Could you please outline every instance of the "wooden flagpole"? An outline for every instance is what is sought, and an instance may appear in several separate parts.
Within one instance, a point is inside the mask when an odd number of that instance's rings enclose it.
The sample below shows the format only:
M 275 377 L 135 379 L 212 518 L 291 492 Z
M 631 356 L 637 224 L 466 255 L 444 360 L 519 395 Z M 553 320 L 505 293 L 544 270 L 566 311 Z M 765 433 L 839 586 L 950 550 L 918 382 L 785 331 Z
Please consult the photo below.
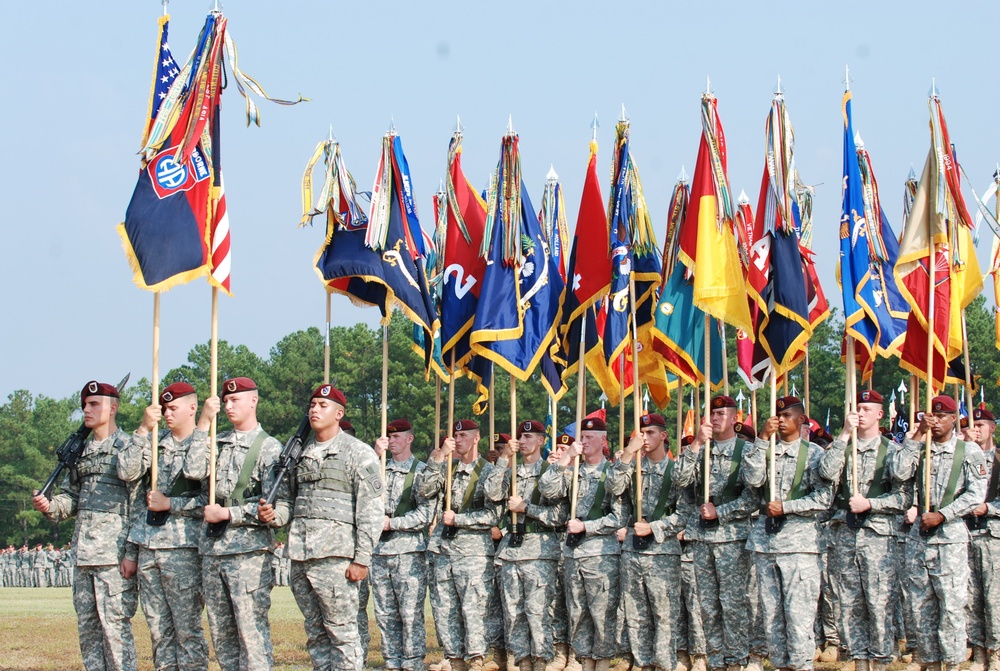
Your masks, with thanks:
M 961 315 L 962 334 L 963 338 L 963 356 L 965 371 L 965 386 L 966 410 L 969 415 L 969 421 L 971 427 L 974 400 L 970 358 L 969 340 L 968 336 L 965 310 L 963 309 Z
M 326 292 L 326 319 L 324 337 L 324 384 L 329 384 L 330 378 L 330 364 L 331 354 L 330 331 L 331 329 L 332 301 L 330 292 Z
M 454 348 L 451 351 L 451 362 L 449 384 L 448 413 L 448 436 L 454 438 L 454 416 L 455 394 L 455 381 L 456 377 L 455 364 L 455 353 Z M 446 478 L 445 501 L 444 511 L 451 510 L 451 498 L 453 471 L 453 454 L 449 454 L 446 467 Z
M 933 362 L 935 327 L 936 252 L 936 246 L 933 241 L 933 237 L 929 237 L 928 277 L 929 289 L 927 321 L 928 326 L 927 337 L 927 384 L 925 398 L 925 414 L 930 417 L 932 410 L 933 382 Z M 931 474 L 931 460 L 932 438 L 931 431 L 927 431 L 925 437 L 924 500 L 924 512 L 930 512 Z
M 638 342 L 637 321 L 635 308 L 636 300 L 634 276 L 630 274 L 630 285 L 629 283 L 632 333 L 632 340 L 631 344 L 633 368 L 633 429 L 636 436 L 640 431 L 640 415 L 641 409 L 638 352 Z M 636 508 L 635 520 L 644 522 L 643 509 L 642 454 L 641 450 L 636 456 L 635 470 L 636 476 L 635 486 Z M 625 447 L 624 438 L 621 444 L 621 450 Z M 624 410 L 624 398 L 621 406 Z M 625 431 L 623 425 L 621 431 Z
M 619 356 L 620 397 L 619 410 L 619 434 L 618 449 L 624 449 L 625 443 L 624 437 L 625 433 L 625 366 L 624 351 Z M 635 377 L 635 361 L 633 361 L 633 377 Z M 635 386 L 635 380 L 633 380 L 633 386 Z
M 775 458 L 776 446 L 776 436 L 772 433 L 770 437 L 770 443 L 768 471 L 769 497 L 770 502 L 777 500 L 777 493 L 775 477 L 775 470 L 776 462 Z M 770 413 L 769 417 L 774 417 L 777 413 L 776 403 L 777 399 L 777 383 L 776 378 L 777 372 L 772 361 L 772 368 L 770 378 Z
M 514 438 L 517 432 L 517 411 L 516 388 L 516 379 L 512 373 L 510 376 L 510 417 L 511 437 Z M 511 457 L 511 496 L 515 496 L 517 492 L 517 452 L 515 451 Z M 517 523 L 517 513 L 512 511 L 511 516 L 512 532 Z
M 215 397 L 218 391 L 218 288 L 213 285 L 211 296 L 211 325 L 210 348 L 210 396 Z M 217 449 L 216 439 L 217 435 L 217 417 L 213 417 L 210 427 L 209 446 L 210 452 L 208 500 L 210 504 L 216 502 L 216 471 Z
M 804 362 L 804 407 L 806 415 L 810 417 L 810 362 L 808 342 L 807 341 Z
M 722 369 L 724 388 L 724 395 L 729 396 L 730 392 L 728 357 L 727 331 L 725 322 L 719 319 L 718 323 L 720 331 L 721 339 Z
M 677 408 L 676 431 L 676 455 L 679 456 L 680 452 L 680 447 L 683 436 L 683 383 L 678 378 L 677 395 Z
M 575 440 L 580 441 L 585 406 L 586 386 L 586 370 L 584 353 L 586 326 L 588 322 L 584 313 L 581 324 L 578 357 L 576 413 Z M 578 500 L 578 480 L 580 464 L 580 455 L 575 455 L 573 462 L 573 471 L 571 483 L 571 494 L 570 503 L 571 507 L 569 519 L 575 519 Z
M 153 317 L 152 369 L 151 380 L 151 395 L 153 404 L 159 403 L 159 352 L 160 330 L 160 292 L 154 292 Z M 151 491 L 156 491 L 158 483 L 158 440 L 159 426 L 155 426 L 151 434 L 151 459 L 150 474 L 151 480 L 150 487 Z
M 434 435 L 434 440 L 432 449 L 437 449 L 440 444 L 440 434 L 441 430 L 440 426 L 441 414 L 441 379 L 439 375 L 435 374 L 435 412 Z
M 387 324 L 382 326 L 382 347 L 381 394 L 381 425 L 380 436 L 386 436 L 387 426 L 387 398 L 388 376 L 389 342 L 389 333 Z M 383 451 L 380 458 L 381 475 L 384 484 L 386 479 L 387 457 L 386 451 Z
M 757 430 L 758 414 L 757 393 L 757 389 L 751 389 L 751 423 L 754 427 L 755 431 Z
M 491 361 L 490 366 L 490 380 L 488 388 L 489 400 L 489 417 L 490 439 L 492 441 L 496 431 L 495 422 L 495 399 L 494 388 L 495 366 Z
M 704 368 L 705 408 L 705 416 L 710 418 L 711 378 L 711 360 L 710 356 L 711 344 L 711 318 L 706 314 L 704 320 L 705 329 L 704 340 Z M 711 440 L 708 445 L 703 446 L 703 503 L 708 503 L 710 499 L 710 462 Z M 700 432 L 700 422 L 694 431 Z
M 857 375 L 856 362 L 856 342 L 852 336 L 846 335 L 847 378 L 846 391 L 846 408 L 848 412 L 856 412 Z M 853 427 L 851 437 L 851 490 L 852 496 L 858 494 L 858 454 L 857 427 Z
M 915 421 L 916 413 L 919 406 L 919 380 L 917 376 L 911 373 L 910 378 L 910 389 L 909 412 L 909 425 L 912 430 Z

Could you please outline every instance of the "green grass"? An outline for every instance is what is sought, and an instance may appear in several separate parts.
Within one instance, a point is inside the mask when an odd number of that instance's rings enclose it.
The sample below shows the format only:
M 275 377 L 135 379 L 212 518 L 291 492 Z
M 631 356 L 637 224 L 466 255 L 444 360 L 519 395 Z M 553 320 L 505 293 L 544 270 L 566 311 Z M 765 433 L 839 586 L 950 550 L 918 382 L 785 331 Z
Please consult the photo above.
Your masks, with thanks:
M 83 671 L 77 636 L 76 618 L 70 588 L 0 588 L 0 671 Z M 272 606 L 270 614 L 276 671 L 302 671 L 312 668 L 307 654 L 301 614 L 288 587 L 275 587 L 272 592 Z M 151 671 L 153 667 L 148 629 L 141 608 L 132 620 L 140 671 Z M 384 665 L 380 652 L 380 637 L 369 601 L 369 622 L 372 639 L 366 668 L 379 668 Z M 438 648 L 428 603 L 426 620 L 428 628 L 428 662 L 440 660 L 442 651 Z M 212 656 L 209 669 L 215 671 L 219 669 Z M 207 620 L 204 628 L 208 639 Z

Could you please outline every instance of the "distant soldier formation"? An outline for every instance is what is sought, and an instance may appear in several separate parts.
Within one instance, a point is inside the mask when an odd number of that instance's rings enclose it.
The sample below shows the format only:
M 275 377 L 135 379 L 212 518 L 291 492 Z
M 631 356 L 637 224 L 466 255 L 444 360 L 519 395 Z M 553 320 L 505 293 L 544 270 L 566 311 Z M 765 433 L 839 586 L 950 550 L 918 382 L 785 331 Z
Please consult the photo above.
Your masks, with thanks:
M 140 603 L 151 633 L 155 669 L 206 670 L 209 639 L 223 671 L 255 671 L 275 667 L 268 614 L 272 586 L 289 584 L 303 617 L 313 669 L 360 671 L 368 654 L 367 603 L 370 588 L 386 669 L 424 671 L 427 639 L 424 605 L 428 597 L 443 660 L 429 666 L 434 671 L 762 671 L 766 659 L 774 669 L 810 670 L 816 662 L 853 661 L 855 671 L 881 671 L 900 658 L 914 671 L 953 671 L 971 655 L 973 671 L 1000 671 L 1000 579 L 995 558 L 1000 557 L 1000 468 L 993 441 L 995 418 L 983 405 L 961 419 L 952 396 L 937 396 L 900 445 L 883 428 L 884 400 L 874 389 L 860 392 L 837 436 L 812 430 L 800 399 L 786 395 L 758 428 L 738 421 L 736 400 L 716 395 L 695 435 L 672 447 L 663 416 L 649 412 L 623 446 L 609 446 L 606 422 L 593 415 L 556 440 L 546 456 L 547 430 L 539 420 L 520 420 L 515 434 L 484 437 L 476 420 L 458 419 L 424 462 L 415 457 L 412 423 L 396 417 L 371 447 L 344 429 L 348 398 L 331 384 L 318 387 L 309 398 L 308 429 L 284 447 L 257 423 L 258 389 L 250 378 L 233 378 L 200 406 L 193 386 L 180 381 L 165 388 L 132 435 L 116 426 L 118 390 L 93 380 L 80 393 L 89 438 L 58 495 L 34 497 L 34 506 L 52 521 L 76 517 L 73 541 L 64 548 L 12 546 L 0 553 L 3 587 L 72 587 L 86 669 L 136 669 L 130 621 Z M 207 430 L 223 409 L 233 425 L 210 450 Z M 151 437 L 163 420 L 158 437 L 158 489 L 150 490 Z M 209 458 L 215 452 L 215 501 L 208 501 Z M 275 543 L 275 529 L 288 527 L 288 543 Z M 930 463 L 923 458 L 927 434 L 932 444 Z M 202 611 L 207 611 L 210 637 L 202 630 Z

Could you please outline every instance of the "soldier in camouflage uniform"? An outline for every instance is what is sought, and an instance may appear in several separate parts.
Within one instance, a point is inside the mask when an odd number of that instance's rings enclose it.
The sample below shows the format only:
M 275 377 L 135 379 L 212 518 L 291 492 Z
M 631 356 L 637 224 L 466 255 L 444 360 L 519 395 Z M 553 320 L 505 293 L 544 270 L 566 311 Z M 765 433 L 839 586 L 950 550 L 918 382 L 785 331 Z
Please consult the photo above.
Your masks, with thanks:
M 935 671 L 956 669 L 966 656 L 966 625 L 965 610 L 969 577 L 968 545 L 970 533 L 962 517 L 974 511 L 984 500 L 988 483 L 985 460 L 978 446 L 958 439 L 954 432 L 956 421 L 956 404 L 950 396 L 937 396 L 932 401 L 932 415 L 925 414 L 895 455 L 892 466 L 897 477 L 914 480 L 916 506 L 908 510 L 906 521 L 913 524 L 906 546 L 905 576 L 919 657 L 922 665 Z M 932 435 L 929 512 L 917 513 L 925 510 L 925 437 L 928 432 Z
M 411 423 L 403 418 L 387 423 L 387 435 L 376 440 L 375 451 L 378 456 L 388 450 L 393 458 L 387 460 L 382 532 L 374 551 L 371 575 L 374 600 L 375 619 L 381 633 L 382 653 L 387 669 L 403 669 L 409 671 L 422 671 L 426 652 L 426 632 L 424 620 L 424 605 L 427 593 L 426 564 L 427 533 L 436 509 L 436 500 L 421 497 L 416 490 L 426 465 L 412 454 L 413 432 Z
M 1000 671 L 1000 502 L 997 497 L 1000 492 L 1000 468 L 993 437 L 996 427 L 994 415 L 986 408 L 976 408 L 973 412 L 975 439 L 982 449 L 987 472 L 988 486 L 985 501 L 965 517 L 971 536 L 969 548 L 970 570 L 970 598 L 967 608 L 968 638 L 973 648 L 973 665 L 969 671 L 980 671 L 988 664 L 988 671 Z
M 383 486 L 378 460 L 371 447 L 339 428 L 347 403 L 344 393 L 330 385 L 321 385 L 311 395 L 308 417 L 313 434 L 306 443 L 296 473 L 296 493 L 293 519 L 289 530 L 287 552 L 292 561 L 290 579 L 292 592 L 303 615 L 308 650 L 316 671 L 360 671 L 364 660 L 359 653 L 358 619 L 359 583 L 367 576 L 384 517 Z
M 627 511 L 621 495 L 627 483 L 627 479 L 610 477 L 612 468 L 603 455 L 607 444 L 606 424 L 600 418 L 587 418 L 582 421 L 579 441 L 574 441 L 554 468 L 550 468 L 542 475 L 539 486 L 542 495 L 551 498 L 571 496 L 573 476 L 572 464 L 575 457 L 582 455 L 578 479 L 576 518 L 570 519 L 567 526 L 570 534 L 584 534 L 576 545 L 564 547 L 565 579 L 571 644 L 577 659 L 582 660 L 584 671 L 608 671 L 610 659 L 618 650 L 619 641 L 615 635 L 620 582 L 620 544 L 616 535 L 618 529 L 627 523 Z
M 11 587 L 11 552 L 12 546 L 0 551 L 0 578 L 2 578 L 2 587 Z
M 135 648 L 130 621 L 137 608 L 136 565 L 138 548 L 127 541 L 133 507 L 138 489 L 117 478 L 117 458 L 127 442 L 126 434 L 115 424 L 119 395 L 117 389 L 109 384 L 91 381 L 82 389 L 81 398 L 85 425 L 92 431 L 75 466 L 70 471 L 68 482 L 52 500 L 36 493 L 32 505 L 54 523 L 76 515 L 73 544 L 77 552 L 73 596 L 74 607 L 77 614 L 81 653 L 86 671 L 134 671 L 137 667 Z
M 682 609 L 679 580 L 681 547 L 677 535 L 683 528 L 685 512 L 672 478 L 675 463 L 666 453 L 667 438 L 666 423 L 660 414 L 645 414 L 640 419 L 641 432 L 633 437 L 611 469 L 612 489 L 625 491 L 632 511 L 631 520 L 622 548 L 622 593 L 625 609 L 625 625 L 628 643 L 635 667 L 648 671 L 655 669 L 672 671 L 677 663 L 677 619 Z M 642 472 L 641 513 L 637 506 L 639 497 L 636 486 L 636 455 L 640 455 Z
M 55 549 L 50 542 L 46 549 L 47 556 L 46 573 L 46 582 L 48 587 L 58 587 L 58 569 L 60 561 L 60 554 L 59 550 Z
M 204 605 L 201 587 L 201 557 L 198 552 L 198 537 L 202 532 L 201 505 L 198 500 L 201 484 L 198 475 L 204 472 L 204 463 L 189 461 L 189 454 L 203 459 L 208 449 L 208 431 L 212 418 L 204 413 L 195 425 L 195 415 L 198 410 L 198 398 L 193 387 L 186 382 L 176 382 L 163 389 L 158 403 L 146 408 L 142 423 L 118 458 L 118 477 L 127 482 L 142 483 L 144 492 L 152 465 L 152 446 L 150 437 L 163 417 L 168 428 L 159 434 L 157 490 L 145 492 L 145 499 L 137 508 L 128 539 L 139 546 L 139 594 L 153 646 L 153 666 L 159 671 L 203 671 L 208 668 L 208 646 L 201 623 L 201 612 Z M 147 509 L 168 514 L 161 525 L 149 524 Z
M 74 581 L 76 561 L 76 548 L 73 544 L 68 544 L 63 554 L 64 558 L 63 563 L 64 582 L 63 586 L 68 587 L 72 586 Z
M 891 462 L 897 446 L 881 435 L 878 425 L 884 414 L 882 396 L 875 390 L 865 390 L 857 395 L 857 412 L 848 412 L 843 429 L 822 458 L 820 472 L 822 477 L 840 484 L 836 500 L 836 511 L 831 521 L 831 541 L 828 560 L 839 609 L 838 627 L 850 658 L 854 660 L 856 671 L 883 671 L 891 661 L 896 646 L 892 622 L 892 586 L 898 581 L 895 551 L 896 540 L 894 531 L 896 516 L 904 511 L 911 495 L 904 481 L 893 477 Z M 852 432 L 857 430 L 857 484 L 851 481 L 853 470 L 851 451 Z
M 274 662 L 268 615 L 271 602 L 270 594 L 274 581 L 269 558 L 274 542 L 274 529 L 287 523 L 290 515 L 290 493 L 286 482 L 282 482 L 273 505 L 266 505 L 263 498 L 275 482 L 274 464 L 283 446 L 263 430 L 257 419 L 258 392 L 253 380 L 242 376 L 224 381 L 221 400 L 233 429 L 218 435 L 218 450 L 215 468 L 216 480 L 215 501 L 209 501 L 208 482 L 203 482 L 199 500 L 204 503 L 203 516 L 208 525 L 225 525 L 222 535 L 210 536 L 204 531 L 199 534 L 202 559 L 202 583 L 213 647 L 221 671 L 260 671 L 273 668 Z M 191 444 L 189 461 L 203 466 L 187 471 L 193 477 L 208 477 L 208 457 L 197 458 L 196 453 L 202 451 L 201 443 Z M 220 405 L 211 398 L 206 400 L 203 411 L 210 423 Z
M 819 534 L 818 514 L 828 509 L 833 501 L 833 483 L 820 477 L 818 470 L 823 450 L 801 437 L 801 428 L 805 421 L 804 409 L 798 398 L 789 396 L 777 400 L 777 415 L 768 419 L 755 443 L 744 452 L 742 463 L 744 481 L 749 486 L 762 489 L 769 484 L 769 439 L 773 434 L 777 437 L 775 452 L 774 493 L 765 488 L 762 497 L 770 499 L 748 537 L 747 546 L 754 554 L 770 660 L 773 667 L 799 670 L 812 669 L 815 646 L 814 628 L 820 589 Z
M 485 481 L 495 467 L 479 455 L 480 430 L 476 421 L 464 419 L 453 424 L 453 437 L 446 438 L 441 446 L 432 451 L 417 493 L 426 498 L 445 497 L 446 480 L 445 465 L 453 452 L 459 457 L 452 480 L 450 509 L 445 509 L 431 536 L 429 550 L 435 554 L 431 601 L 438 637 L 453 671 L 481 671 L 485 653 L 498 634 L 487 629 L 492 620 L 487 610 L 495 589 L 494 544 L 490 529 L 499 524 L 501 507 L 485 497 Z
M 549 613 L 555 650 L 554 658 L 546 667 L 546 671 L 582 671 L 582 665 L 576 659 L 569 646 L 568 618 L 566 596 L 564 585 L 564 553 L 560 550 L 557 561 L 557 568 L 555 580 L 552 590 Z M 564 433 L 558 436 L 555 445 L 546 460 L 552 465 L 557 464 L 573 441 L 573 437 Z
M 33 551 L 32 565 L 33 587 L 47 587 L 47 572 L 48 556 L 44 547 L 39 543 Z
M 731 671 L 748 663 L 750 652 L 749 630 L 751 622 L 750 556 L 745 547 L 750 528 L 750 517 L 759 500 L 759 493 L 745 483 L 741 468 L 742 454 L 753 444 L 735 436 L 736 402 L 732 397 L 719 395 L 712 399 L 710 415 L 706 417 L 692 446 L 680 454 L 673 475 L 675 485 L 688 490 L 687 495 L 694 504 L 684 532 L 684 539 L 692 542 L 697 589 L 705 632 L 709 666 L 713 669 L 727 669 Z M 706 445 L 710 451 L 709 501 L 704 500 L 704 451 Z
M 539 479 L 551 466 L 540 455 L 546 440 L 545 426 L 534 419 L 518 423 L 517 438 L 509 442 L 500 453 L 496 466 L 485 481 L 486 496 L 492 501 L 506 505 L 511 514 L 517 514 L 517 525 L 508 520 L 508 528 L 497 550 L 500 577 L 505 639 L 508 657 L 512 656 L 521 671 L 543 671 L 553 656 L 552 624 L 549 613 L 569 503 L 566 497 L 552 499 L 542 496 L 538 486 Z M 512 494 L 510 461 L 515 452 L 522 458 L 517 466 L 516 493 Z

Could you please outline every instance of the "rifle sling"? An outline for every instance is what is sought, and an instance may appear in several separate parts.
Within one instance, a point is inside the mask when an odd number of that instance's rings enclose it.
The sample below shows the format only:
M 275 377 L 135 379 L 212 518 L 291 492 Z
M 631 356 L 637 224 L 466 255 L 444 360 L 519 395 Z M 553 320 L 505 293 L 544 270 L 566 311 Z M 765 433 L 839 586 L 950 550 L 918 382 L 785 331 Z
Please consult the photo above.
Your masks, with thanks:
M 255 465 L 263 444 L 268 436 L 262 429 L 249 448 L 240 470 L 239 475 L 231 496 L 225 499 L 225 507 L 230 507 L 235 503 L 242 505 L 245 501 L 246 493 L 245 491 L 249 483 Z

